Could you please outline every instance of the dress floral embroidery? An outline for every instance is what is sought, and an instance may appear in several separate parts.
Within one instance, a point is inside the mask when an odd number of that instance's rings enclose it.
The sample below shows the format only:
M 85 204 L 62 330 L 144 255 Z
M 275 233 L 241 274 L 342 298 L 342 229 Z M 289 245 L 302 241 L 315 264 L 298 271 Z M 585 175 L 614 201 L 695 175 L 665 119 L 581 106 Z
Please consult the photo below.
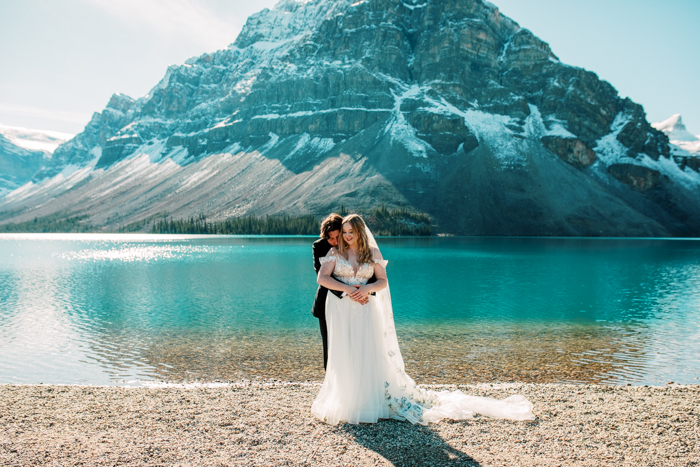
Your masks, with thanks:
M 393 418 L 404 418 L 420 424 L 424 423 L 423 415 L 425 411 L 433 407 L 438 400 L 434 397 L 430 397 L 429 391 L 424 391 L 414 386 L 410 392 L 406 386 L 399 388 L 400 397 L 393 395 L 389 389 L 391 385 L 389 382 L 385 382 L 385 398 L 389 401 L 388 406 Z M 420 395 L 416 399 L 416 394 Z
M 333 274 L 337 279 L 349 285 L 364 285 L 374 274 L 374 263 L 364 263 L 360 264 L 356 273 L 351 263 L 336 250 L 332 249 L 326 257 L 319 259 L 322 265 L 330 261 L 336 262 Z

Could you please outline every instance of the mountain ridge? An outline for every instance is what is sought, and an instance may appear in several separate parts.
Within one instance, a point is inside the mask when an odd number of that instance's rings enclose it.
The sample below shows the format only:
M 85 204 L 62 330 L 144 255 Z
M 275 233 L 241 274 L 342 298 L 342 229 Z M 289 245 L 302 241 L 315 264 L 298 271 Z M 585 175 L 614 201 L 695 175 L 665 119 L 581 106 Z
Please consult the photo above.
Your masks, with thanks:
M 80 135 L 57 149 L 51 163 L 30 184 L 0 200 L 0 210 L 20 212 L 9 221 L 65 209 L 89 213 L 93 224 L 110 228 L 167 210 L 180 218 L 202 213 L 215 220 L 244 215 L 324 213 L 342 204 L 364 210 L 380 204 L 409 206 L 431 215 L 443 233 L 478 235 L 697 235 L 700 229 L 697 195 L 700 177 L 696 171 L 683 169 L 671 158 L 667 136 L 650 125 L 641 106 L 619 96 L 614 88 L 591 72 L 561 63 L 548 45 L 487 2 L 471 0 L 331 2 L 282 0 L 275 8 L 252 15 L 230 48 L 188 59 L 182 66 L 171 66 L 162 80 L 140 100 L 116 94 Z

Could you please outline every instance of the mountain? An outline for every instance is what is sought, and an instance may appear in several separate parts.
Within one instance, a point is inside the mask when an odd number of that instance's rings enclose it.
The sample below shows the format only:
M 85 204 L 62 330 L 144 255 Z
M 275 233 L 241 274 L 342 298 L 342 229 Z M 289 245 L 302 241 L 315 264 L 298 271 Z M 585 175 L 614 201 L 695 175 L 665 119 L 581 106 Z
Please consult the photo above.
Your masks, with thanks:
M 687 130 L 683 122 L 680 114 L 675 114 L 668 119 L 661 122 L 653 123 L 652 126 L 667 135 L 670 141 L 670 148 L 672 156 L 683 166 L 687 166 L 700 171 L 700 136 L 694 135 Z
M 591 72 L 561 63 L 548 45 L 504 15 L 493 4 L 479 0 L 281 0 L 274 9 L 251 15 L 236 41 L 226 49 L 191 59 L 181 66 L 171 66 L 161 81 L 142 99 L 115 94 L 102 112 L 96 113 L 83 132 L 59 147 L 32 182 L 0 199 L 0 211 L 13 212 L 1 222 L 19 222 L 65 210 L 87 214 L 91 224 L 110 229 L 167 211 L 174 219 L 204 214 L 212 221 L 247 214 L 324 214 L 341 205 L 365 211 L 379 205 L 411 207 L 429 214 L 441 233 L 480 235 L 694 236 L 700 234 L 700 173 L 680 166 L 671 156 L 668 137 L 650 125 L 641 106 L 619 96 L 614 88 Z
M 0 133 L 0 197 L 14 190 L 30 181 L 36 172 L 41 168 L 44 163 L 44 153 L 40 151 L 29 151 L 14 144 L 7 138 Z
M 14 190 L 32 180 L 37 172 L 46 164 L 54 150 L 62 143 L 72 138 L 73 135 L 57 132 L 27 129 L 20 127 L 8 126 L 0 124 L 0 197 Z
M 651 124 L 653 127 L 666 134 L 671 142 L 672 144 L 683 143 L 692 143 L 700 141 L 699 137 L 692 134 L 687 130 L 683 122 L 680 114 L 675 114 L 663 121 Z
M 59 145 L 73 138 L 75 135 L 61 132 L 31 129 L 21 127 L 9 126 L 0 124 L 0 133 L 13 144 L 24 149 L 31 151 L 40 151 L 48 155 L 52 154 Z

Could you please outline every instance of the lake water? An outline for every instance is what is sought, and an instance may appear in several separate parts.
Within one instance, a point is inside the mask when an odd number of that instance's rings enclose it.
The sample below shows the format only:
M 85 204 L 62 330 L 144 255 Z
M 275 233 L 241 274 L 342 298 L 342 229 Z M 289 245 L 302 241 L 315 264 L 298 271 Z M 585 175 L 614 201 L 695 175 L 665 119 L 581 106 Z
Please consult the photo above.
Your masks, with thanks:
M 63 234 L 0 234 L 0 383 L 66 383 L 131 385 L 151 381 L 223 381 L 261 378 L 294 381 L 323 380 L 319 322 L 309 314 L 316 286 L 311 253 L 312 237 L 267 237 Z M 671 239 L 378 238 L 383 256 L 389 260 L 388 271 L 399 339 L 408 372 L 420 383 L 477 382 L 589 382 L 619 384 L 699 383 L 700 360 L 700 241 Z

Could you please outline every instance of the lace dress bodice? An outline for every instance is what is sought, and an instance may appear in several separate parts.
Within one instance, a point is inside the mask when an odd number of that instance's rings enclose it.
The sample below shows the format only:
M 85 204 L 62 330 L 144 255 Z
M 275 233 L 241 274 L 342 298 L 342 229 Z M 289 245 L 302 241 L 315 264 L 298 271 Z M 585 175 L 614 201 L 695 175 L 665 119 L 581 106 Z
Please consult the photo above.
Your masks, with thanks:
M 337 280 L 349 285 L 365 285 L 369 279 L 374 275 L 374 263 L 361 263 L 356 273 L 350 261 L 341 256 L 336 249 L 331 249 L 326 257 L 320 259 L 321 265 L 331 260 L 335 263 L 333 275 Z M 381 263 L 384 260 L 374 260 Z

